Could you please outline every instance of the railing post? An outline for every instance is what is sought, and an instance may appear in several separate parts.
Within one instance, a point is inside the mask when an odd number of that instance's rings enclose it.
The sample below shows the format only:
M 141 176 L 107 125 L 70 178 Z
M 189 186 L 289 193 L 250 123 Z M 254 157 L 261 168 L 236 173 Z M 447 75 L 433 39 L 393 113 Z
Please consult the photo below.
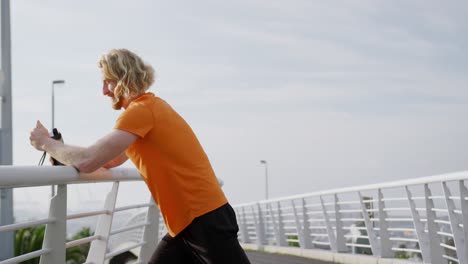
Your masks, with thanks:
M 412 195 L 408 187 L 409 186 L 405 186 L 405 190 L 407 194 L 408 201 L 410 208 L 413 220 L 413 222 L 416 232 L 418 239 L 418 241 L 422 256 L 424 263 L 434 263 L 431 259 L 430 248 L 429 244 L 428 235 L 425 233 L 424 226 L 421 221 L 419 213 L 416 209 L 416 205 L 412 197 Z
M 267 203 L 266 205 L 271 219 L 273 230 L 275 241 L 276 241 L 276 245 L 278 245 L 278 225 L 277 225 L 275 217 L 273 213 L 272 207 L 270 203 Z
M 92 263 L 97 264 L 103 263 L 105 258 L 109 237 L 112 221 L 118 190 L 119 182 L 114 182 L 112 189 L 108 194 L 105 201 L 104 210 L 107 210 L 109 213 L 105 215 L 100 215 L 97 222 L 95 233 L 99 238 L 91 243 L 90 249 L 87 258 L 86 263 Z
M 336 238 L 337 252 L 347 252 L 348 250 L 345 239 L 344 234 L 342 227 L 341 217 L 339 201 L 337 194 L 335 194 L 334 197 L 334 202 L 335 218 L 336 234 Z
M 275 234 L 276 245 L 279 246 L 287 246 L 287 242 L 285 237 L 284 234 L 284 229 L 283 218 L 281 214 L 280 202 L 277 202 L 277 210 L 278 214 L 277 218 L 275 218 L 274 213 L 272 209 L 272 205 L 269 206 L 271 216 L 272 216 L 273 225 Z
M 152 198 L 150 198 L 150 205 L 148 209 L 146 217 L 146 222 L 150 224 L 144 227 L 142 238 L 142 242 L 146 242 L 141 248 L 138 261 L 140 263 L 148 263 L 151 257 L 157 246 L 159 239 L 159 216 L 160 212 Z
M 337 252 L 337 246 L 335 234 L 330 222 L 329 218 L 322 196 L 320 196 L 321 205 L 324 218 L 326 225 L 328 236 L 329 241 L 331 249 L 333 252 Z
M 261 219 L 261 215 L 260 208 L 259 204 L 257 204 L 258 208 L 258 218 L 255 211 L 256 211 L 255 207 L 252 205 L 251 210 L 252 208 L 252 214 L 254 221 L 255 228 L 256 234 L 256 244 L 259 246 L 263 245 L 263 230 L 264 226 L 262 221 Z
M 442 258 L 443 252 L 442 248 L 440 245 L 441 241 L 440 237 L 437 233 L 439 228 L 435 222 L 436 214 L 433 210 L 434 206 L 434 201 L 430 198 L 432 195 L 431 191 L 429 188 L 428 184 L 424 184 L 425 198 L 425 203 L 427 222 L 428 234 L 429 244 L 430 260 L 432 264 L 443 263 L 444 261 L 443 256 Z
M 385 210 L 385 204 L 383 200 L 383 194 L 381 189 L 378 189 L 378 202 L 379 224 L 380 246 L 380 257 L 385 258 L 391 258 L 395 257 L 391 249 L 390 236 L 388 229 L 387 214 Z
M 305 243 L 304 238 L 303 229 L 300 222 L 296 207 L 293 199 L 291 202 L 293 210 L 296 225 L 296 229 L 298 234 L 299 243 L 301 248 L 305 248 Z
M 49 212 L 49 219 L 53 218 L 55 221 L 46 225 L 45 235 L 42 248 L 50 248 L 51 252 L 40 257 L 40 264 L 59 263 L 65 263 L 66 261 L 65 246 L 66 242 L 67 200 L 67 185 L 63 185 L 58 185 L 57 192 L 55 196 L 51 198 Z
M 373 256 L 380 256 L 380 250 L 378 240 L 375 232 L 373 228 L 372 222 L 371 222 L 367 211 L 366 206 L 362 197 L 361 192 L 358 192 L 361 206 L 362 213 L 366 227 L 367 234 L 371 248 Z
M 264 228 L 263 227 L 264 233 L 264 243 L 265 245 L 269 245 L 270 243 L 269 236 L 269 232 L 270 220 L 272 219 L 270 213 L 270 212 L 268 209 L 268 203 L 265 203 L 265 209 L 262 213 L 263 218 L 263 222 Z
M 257 203 L 258 216 L 257 229 L 257 241 L 258 245 L 266 245 L 266 241 L 265 230 L 264 220 L 260 205 L 261 204 Z
M 245 209 L 246 208 L 242 207 L 242 212 L 240 224 L 241 238 L 243 243 L 250 243 L 249 235 L 247 225 L 247 223 L 245 215 Z
M 303 236 L 304 248 L 309 249 L 313 248 L 313 245 L 311 239 L 311 233 L 310 228 L 309 217 L 307 213 L 308 211 L 306 206 L 306 202 L 304 198 L 302 200 L 302 209 L 303 215 L 302 213 L 303 223 Z
M 463 230 L 465 245 L 468 245 L 468 201 L 464 198 L 468 198 L 468 190 L 466 186 L 464 185 L 464 181 L 460 179 L 459 183 L 460 191 L 460 197 L 462 216 Z M 468 248 L 467 250 L 465 246 L 465 258 L 468 260 Z
M 462 223 L 459 218 L 455 212 L 456 208 L 454 201 L 449 197 L 451 197 L 451 193 L 445 181 L 441 184 L 443 185 L 444 193 L 450 220 L 452 231 L 454 237 L 454 241 L 456 249 L 457 256 L 460 264 L 467 264 L 466 250 L 464 238 L 464 230 L 458 225 Z

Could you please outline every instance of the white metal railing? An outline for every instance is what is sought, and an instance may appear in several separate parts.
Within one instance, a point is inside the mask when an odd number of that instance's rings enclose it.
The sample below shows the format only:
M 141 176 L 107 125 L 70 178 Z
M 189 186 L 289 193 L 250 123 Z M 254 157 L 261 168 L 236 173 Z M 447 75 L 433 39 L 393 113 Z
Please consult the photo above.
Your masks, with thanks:
M 466 242 L 468 238 L 468 190 L 464 182 L 468 179 L 468 172 L 454 173 L 408 180 L 323 191 L 238 205 L 234 206 L 239 224 L 239 238 L 244 244 L 271 245 L 286 247 L 300 247 L 304 249 L 320 249 L 357 254 L 371 254 L 378 257 L 394 258 L 396 253 L 419 256 L 424 263 L 447 263 L 452 262 L 468 264 Z M 57 193 L 50 201 L 49 216 L 43 219 L 0 226 L 0 232 L 10 232 L 23 228 L 46 224 L 46 231 L 42 249 L 6 260 L 0 261 L 0 264 L 15 263 L 41 256 L 41 263 L 65 263 L 65 248 L 91 243 L 86 263 L 101 263 L 119 254 L 140 247 L 138 263 L 146 263 L 155 249 L 157 241 L 166 230 L 158 210 L 153 201 L 115 208 L 118 193 L 119 181 L 141 181 L 140 176 L 136 169 L 117 168 L 110 170 L 101 169 L 91 174 L 78 174 L 72 167 L 0 166 L 0 188 L 10 188 L 57 185 Z M 67 215 L 67 185 L 73 183 L 113 182 L 112 189 L 107 195 L 102 209 Z M 99 215 L 94 235 L 88 237 L 66 242 L 66 220 Z M 114 213 L 138 208 L 146 208 L 144 212 L 133 216 L 124 227 L 111 230 Z M 117 241 L 115 245 L 110 245 L 112 240 Z
M 56 195 L 50 201 L 49 215 L 46 219 L 42 219 L 8 225 L 0 226 L 0 232 L 12 232 L 22 228 L 30 227 L 45 224 L 46 228 L 42 249 L 1 261 L 0 264 L 16 263 L 34 258 L 40 257 L 40 263 L 65 263 L 65 249 L 87 243 L 92 243 L 85 263 L 102 263 L 107 259 L 134 248 L 140 247 L 138 263 L 147 263 L 159 239 L 160 229 L 162 231 L 159 211 L 152 200 L 148 203 L 127 206 L 116 208 L 115 205 L 118 193 L 119 181 L 142 181 L 137 169 L 118 168 L 110 170 L 101 169 L 91 174 L 78 174 L 74 168 L 68 167 L 56 167 L 46 166 L 42 167 L 32 166 L 0 166 L 0 188 L 11 188 L 54 185 L 58 186 Z M 93 211 L 67 215 L 67 184 L 90 183 L 92 182 L 114 182 L 111 190 L 107 195 L 102 210 Z M 99 215 L 94 235 L 72 241 L 66 242 L 66 221 L 68 220 Z M 135 208 L 147 208 L 143 221 L 126 227 L 111 231 L 112 222 L 114 213 Z M 141 235 L 138 241 L 125 248 L 108 252 L 109 237 L 133 230 L 139 229 Z
M 315 192 L 311 193 L 238 205 L 234 206 L 239 224 L 239 239 L 244 244 L 271 245 L 285 247 L 299 247 L 305 249 L 317 248 L 336 252 L 369 254 L 383 258 L 395 258 L 397 253 L 414 259 L 418 258 L 425 263 L 455 263 L 468 264 L 468 190 L 464 182 L 468 180 L 468 171 L 449 174 L 354 187 Z

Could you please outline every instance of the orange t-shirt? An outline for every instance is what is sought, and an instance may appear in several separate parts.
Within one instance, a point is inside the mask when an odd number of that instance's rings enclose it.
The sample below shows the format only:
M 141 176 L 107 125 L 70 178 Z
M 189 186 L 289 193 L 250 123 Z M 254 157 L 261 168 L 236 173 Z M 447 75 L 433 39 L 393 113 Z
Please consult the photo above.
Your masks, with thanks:
M 227 200 L 220 186 L 206 154 L 192 130 L 182 117 L 176 112 L 165 101 L 151 93 L 146 93 L 131 102 L 127 108 L 119 117 L 116 122 L 115 129 L 124 130 L 140 137 L 126 150 L 126 154 L 132 161 L 140 172 L 161 212 L 170 235 L 175 236 L 191 223 L 193 219 L 226 204 Z

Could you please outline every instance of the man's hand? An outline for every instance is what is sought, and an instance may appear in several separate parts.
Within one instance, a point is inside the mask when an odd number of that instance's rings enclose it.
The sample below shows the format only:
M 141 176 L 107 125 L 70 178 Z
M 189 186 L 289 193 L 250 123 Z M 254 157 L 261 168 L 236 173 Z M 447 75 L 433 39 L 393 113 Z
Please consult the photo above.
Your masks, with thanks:
M 36 127 L 30 132 L 30 142 L 33 147 L 40 151 L 44 151 L 43 147 L 47 140 L 51 139 L 50 138 L 48 130 L 44 127 L 40 121 L 37 121 Z

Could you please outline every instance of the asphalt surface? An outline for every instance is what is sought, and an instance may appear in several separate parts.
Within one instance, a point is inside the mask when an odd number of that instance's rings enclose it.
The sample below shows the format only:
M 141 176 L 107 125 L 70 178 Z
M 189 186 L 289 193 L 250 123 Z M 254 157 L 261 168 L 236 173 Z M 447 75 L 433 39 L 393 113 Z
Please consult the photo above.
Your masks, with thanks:
M 246 253 L 251 263 L 252 264 L 331 264 L 331 262 L 327 262 L 306 258 L 295 256 L 280 254 L 267 253 L 255 251 L 248 251 L 247 249 Z

